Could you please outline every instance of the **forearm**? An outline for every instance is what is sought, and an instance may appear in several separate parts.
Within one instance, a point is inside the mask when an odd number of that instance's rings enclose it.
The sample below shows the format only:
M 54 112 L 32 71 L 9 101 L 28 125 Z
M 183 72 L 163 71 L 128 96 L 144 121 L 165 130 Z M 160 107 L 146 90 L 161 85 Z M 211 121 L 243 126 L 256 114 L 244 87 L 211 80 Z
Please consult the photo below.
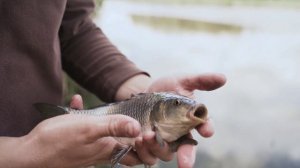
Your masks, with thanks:
M 93 1 L 91 0 L 73 0 L 71 1 L 67 1 L 67 7 L 62 22 L 59 33 L 60 43 L 61 41 L 62 65 L 64 70 L 78 83 L 91 92 L 95 94 L 102 100 L 106 102 L 113 102 L 115 99 L 116 91 L 124 81 L 138 74 L 145 73 L 137 67 L 120 52 L 110 41 L 106 36 L 103 31 L 94 24 L 92 19 L 89 17 L 94 8 Z
M 118 90 L 115 97 L 115 100 L 120 101 L 120 100 L 124 100 L 130 98 L 132 94 L 136 94 L 140 93 L 145 92 L 145 90 L 149 87 L 152 82 L 152 80 L 150 77 L 143 74 L 139 74 L 141 75 L 137 75 L 129 79 L 121 85 L 121 86 Z

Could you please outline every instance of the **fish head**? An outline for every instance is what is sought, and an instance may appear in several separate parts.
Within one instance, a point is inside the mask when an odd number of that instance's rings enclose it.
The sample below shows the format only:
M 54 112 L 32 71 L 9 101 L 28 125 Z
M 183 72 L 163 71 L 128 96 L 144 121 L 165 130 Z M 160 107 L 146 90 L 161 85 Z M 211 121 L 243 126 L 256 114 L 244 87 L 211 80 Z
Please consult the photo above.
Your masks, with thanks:
M 207 114 L 207 110 L 204 104 L 199 104 L 194 100 L 187 97 L 173 94 L 167 94 L 157 103 L 154 109 L 152 118 L 155 126 L 162 138 L 168 142 L 171 142 L 176 140 L 187 133 L 198 125 L 206 122 Z

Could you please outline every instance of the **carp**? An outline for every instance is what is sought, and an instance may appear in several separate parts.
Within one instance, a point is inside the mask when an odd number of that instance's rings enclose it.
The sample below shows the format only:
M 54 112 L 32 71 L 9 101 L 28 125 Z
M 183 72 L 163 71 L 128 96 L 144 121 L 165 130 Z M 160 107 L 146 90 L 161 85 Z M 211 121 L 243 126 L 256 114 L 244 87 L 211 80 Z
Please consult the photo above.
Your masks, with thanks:
M 166 141 L 170 146 L 171 152 L 176 152 L 180 144 L 190 144 L 197 145 L 197 141 L 188 137 L 187 134 L 197 126 L 206 122 L 207 114 L 207 109 L 205 105 L 198 103 L 194 100 L 187 97 L 168 92 L 159 92 L 155 93 L 141 93 L 133 96 L 128 100 L 102 105 L 98 107 L 84 110 L 74 109 L 67 107 L 57 106 L 44 103 L 37 103 L 33 105 L 47 118 L 48 118 L 64 114 L 76 114 L 100 116 L 120 114 L 129 116 L 137 120 L 140 124 L 142 133 L 151 130 L 155 132 L 155 139 L 162 147 Z M 134 149 L 134 138 L 116 138 L 124 147 L 116 151 L 111 160 L 111 167 L 113 168 L 117 167 L 122 158 L 130 151 Z

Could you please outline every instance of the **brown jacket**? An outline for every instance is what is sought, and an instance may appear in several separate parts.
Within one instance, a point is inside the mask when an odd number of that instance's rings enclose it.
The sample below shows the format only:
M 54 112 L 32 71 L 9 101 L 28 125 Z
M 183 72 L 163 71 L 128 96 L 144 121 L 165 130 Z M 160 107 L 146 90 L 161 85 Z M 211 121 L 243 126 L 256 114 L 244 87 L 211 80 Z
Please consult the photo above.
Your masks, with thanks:
M 135 75 L 143 72 L 137 68 L 133 63 L 128 60 L 112 45 L 99 28 L 95 26 L 89 16 L 94 8 L 93 0 L 0 0 L 0 136 L 20 136 L 26 134 L 38 123 L 43 119 L 37 111 L 31 105 L 36 102 L 46 102 L 56 104 L 62 103 L 62 71 L 64 70 L 74 79 L 80 84 L 100 97 L 104 101 L 113 101 L 116 91 L 124 81 Z

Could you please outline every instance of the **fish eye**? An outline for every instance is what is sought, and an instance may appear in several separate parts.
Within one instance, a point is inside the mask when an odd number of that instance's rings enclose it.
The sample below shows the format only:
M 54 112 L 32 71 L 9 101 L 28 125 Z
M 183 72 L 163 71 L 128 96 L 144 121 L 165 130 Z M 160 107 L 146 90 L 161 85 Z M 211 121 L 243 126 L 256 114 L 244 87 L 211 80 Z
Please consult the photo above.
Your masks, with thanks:
M 174 105 L 178 106 L 182 103 L 178 100 L 175 100 L 174 103 Z

